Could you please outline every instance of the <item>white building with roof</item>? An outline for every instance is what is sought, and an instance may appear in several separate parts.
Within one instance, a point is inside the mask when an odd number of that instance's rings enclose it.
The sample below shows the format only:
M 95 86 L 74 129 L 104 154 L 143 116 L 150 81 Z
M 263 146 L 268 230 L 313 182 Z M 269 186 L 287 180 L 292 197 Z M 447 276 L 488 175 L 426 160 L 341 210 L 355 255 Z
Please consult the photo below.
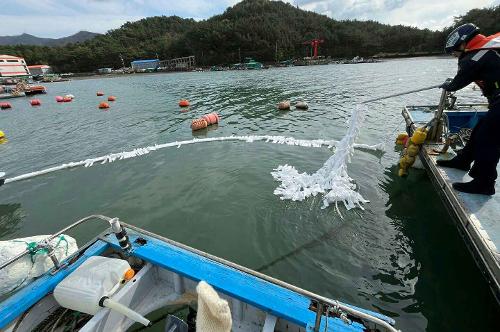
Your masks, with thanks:
M 50 66 L 46 65 L 31 65 L 27 67 L 31 75 L 42 75 L 49 74 L 52 72 L 52 68 Z
M 30 72 L 24 59 L 19 57 L 7 55 L 0 55 L 0 77 L 4 77 L 21 76 L 30 75 Z

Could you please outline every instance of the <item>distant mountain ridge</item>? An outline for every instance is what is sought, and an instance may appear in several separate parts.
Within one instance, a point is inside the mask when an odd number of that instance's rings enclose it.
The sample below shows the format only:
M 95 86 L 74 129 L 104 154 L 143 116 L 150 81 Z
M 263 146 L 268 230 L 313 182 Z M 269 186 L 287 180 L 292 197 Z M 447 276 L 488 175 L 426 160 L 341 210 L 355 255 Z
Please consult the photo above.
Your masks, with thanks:
M 25 33 L 21 35 L 13 36 L 0 36 L 0 45 L 25 45 L 48 46 L 60 46 L 65 45 L 69 43 L 74 43 L 83 42 L 93 38 L 101 34 L 85 31 L 80 31 L 77 33 L 66 37 L 58 38 L 47 38 L 37 37 L 33 35 Z
M 218 64 L 227 65 L 242 62 L 247 56 L 261 62 L 271 62 L 302 58 L 311 55 L 311 46 L 307 42 L 317 38 L 324 41 L 319 47 L 319 55 L 336 58 L 367 57 L 377 55 L 416 55 L 442 53 L 447 34 L 461 22 L 479 22 L 482 33 L 489 34 L 500 31 L 500 6 L 472 10 L 463 16 L 457 17 L 453 25 L 440 32 L 400 25 L 392 26 L 374 21 L 345 20 L 340 21 L 312 12 L 299 9 L 289 3 L 266 0 L 244 0 L 207 20 L 197 21 L 176 16 L 155 16 L 123 24 L 119 29 L 114 29 L 83 42 L 51 47 L 32 45 L 0 45 L 0 53 L 24 57 L 28 63 L 48 63 L 58 72 L 92 72 L 99 68 L 129 66 L 130 62 L 137 59 L 169 59 L 194 55 L 199 66 L 208 66 Z

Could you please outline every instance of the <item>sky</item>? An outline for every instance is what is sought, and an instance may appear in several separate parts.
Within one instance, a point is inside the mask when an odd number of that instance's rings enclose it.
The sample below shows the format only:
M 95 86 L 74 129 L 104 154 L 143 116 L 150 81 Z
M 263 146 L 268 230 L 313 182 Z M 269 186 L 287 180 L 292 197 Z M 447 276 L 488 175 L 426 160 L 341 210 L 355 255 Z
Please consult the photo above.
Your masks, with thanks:
M 226 8 L 240 2 L 236 0 L 48 0 L 0 0 L 0 35 L 16 35 L 27 33 L 40 37 L 58 38 L 70 35 L 82 30 L 101 33 L 118 28 L 127 21 L 135 21 L 149 16 L 172 15 L 199 20 L 206 19 L 214 15 L 223 13 Z M 453 21 L 453 17 L 464 14 L 470 9 L 500 5 L 500 0 L 284 0 L 302 9 L 313 11 L 340 20 L 344 19 L 373 20 L 392 25 L 401 24 L 438 30 L 450 25 Z M 476 22 L 480 27 L 480 22 Z

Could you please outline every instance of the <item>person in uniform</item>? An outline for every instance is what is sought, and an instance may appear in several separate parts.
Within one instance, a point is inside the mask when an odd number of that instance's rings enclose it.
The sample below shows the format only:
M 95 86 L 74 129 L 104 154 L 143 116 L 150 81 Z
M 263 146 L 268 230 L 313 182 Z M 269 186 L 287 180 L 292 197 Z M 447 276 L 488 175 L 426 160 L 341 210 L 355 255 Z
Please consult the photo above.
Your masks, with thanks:
M 457 91 L 474 82 L 481 88 L 484 96 L 488 99 L 489 109 L 485 117 L 483 117 L 473 129 L 470 139 L 462 150 L 452 160 L 438 160 L 437 165 L 444 167 L 450 167 L 468 171 L 473 180 L 465 183 L 453 183 L 453 188 L 458 191 L 476 194 L 495 195 L 495 181 L 498 173 L 496 169 L 500 156 L 500 32 L 487 37 L 479 33 L 479 28 L 470 22 L 456 28 L 448 36 L 445 47 L 445 51 L 458 57 L 458 72 L 454 78 L 443 83 L 440 87 L 448 91 Z

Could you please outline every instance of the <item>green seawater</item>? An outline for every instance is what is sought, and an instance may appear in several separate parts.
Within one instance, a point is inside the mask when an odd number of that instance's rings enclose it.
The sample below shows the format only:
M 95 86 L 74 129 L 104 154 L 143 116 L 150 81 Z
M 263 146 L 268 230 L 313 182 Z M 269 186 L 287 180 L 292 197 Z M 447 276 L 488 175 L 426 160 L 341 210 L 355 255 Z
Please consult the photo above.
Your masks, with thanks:
M 393 144 L 397 132 L 404 131 L 400 109 L 405 105 L 438 103 L 440 91 L 435 89 L 370 104 L 358 142 L 372 144 L 387 142 L 386 154 L 356 149 L 348 170 L 363 196 L 370 201 L 361 209 L 346 210 L 340 205 L 343 220 L 333 207 L 323 209 L 320 195 L 301 202 L 283 201 L 272 193 L 277 186 L 270 172 L 280 165 L 288 164 L 310 173 L 318 170 L 333 152 L 327 148 L 308 148 L 265 143 L 223 142 L 197 144 L 165 149 L 132 159 L 61 171 L 0 187 L 0 236 L 2 240 L 54 232 L 82 217 L 97 213 L 118 217 L 124 221 L 235 262 L 319 294 L 391 316 L 402 331 L 498 331 L 499 309 L 448 213 L 424 171 L 412 169 L 409 178 L 398 178 L 396 165 L 399 155 Z M 249 71 L 172 73 L 89 79 L 47 84 L 48 94 L 40 96 L 42 107 L 31 107 L 25 98 L 12 99 L 13 109 L 0 112 L 0 129 L 6 133 L 9 143 L 0 146 L 0 170 L 14 176 L 69 162 L 161 143 L 199 138 L 238 135 L 282 135 L 305 139 L 341 139 L 346 131 L 346 122 L 356 103 L 366 99 L 437 84 L 456 73 L 456 60 L 441 58 L 420 58 L 388 61 L 372 64 L 313 66 Z M 189 127 L 192 119 L 214 111 L 222 116 L 219 126 L 194 134 Z M 278 111 L 274 105 L 284 99 L 306 101 L 310 107 L 307 111 Z M 104 228 L 102 224 L 92 223 L 72 233 L 82 244 Z M 97 89 L 118 97 L 107 112 L 96 107 L 104 97 L 96 97 Z M 479 92 L 466 89 L 457 95 L 469 100 L 482 101 Z M 192 105 L 188 112 L 181 112 L 177 104 L 180 98 L 190 99 Z M 72 103 L 55 103 L 55 95 L 75 94 Z

